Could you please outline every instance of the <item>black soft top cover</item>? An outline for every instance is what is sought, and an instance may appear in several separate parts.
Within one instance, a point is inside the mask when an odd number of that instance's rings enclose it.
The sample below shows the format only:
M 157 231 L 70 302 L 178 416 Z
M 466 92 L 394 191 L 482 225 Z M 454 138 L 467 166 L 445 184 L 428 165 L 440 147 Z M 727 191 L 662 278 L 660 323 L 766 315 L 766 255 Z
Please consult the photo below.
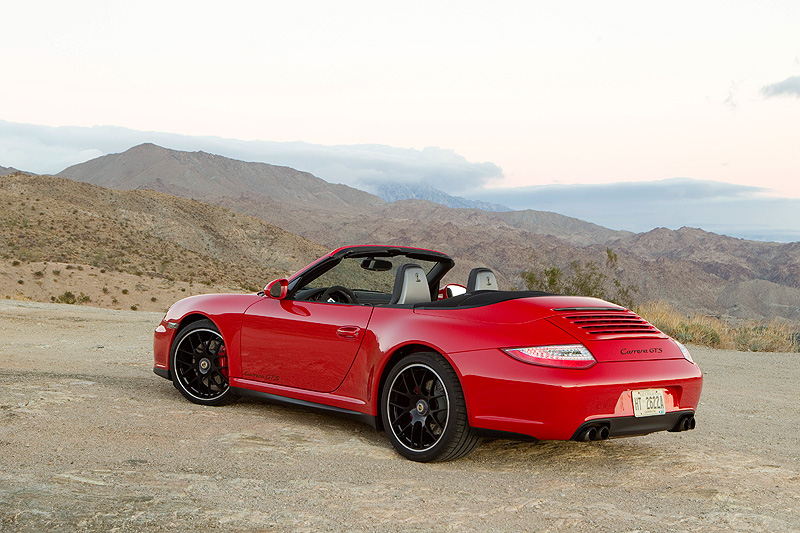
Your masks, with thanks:
M 487 290 L 464 294 L 431 302 L 424 302 L 416 304 L 412 307 L 419 309 L 449 309 L 481 307 L 515 299 L 547 296 L 551 296 L 554 294 L 538 291 L 497 291 Z

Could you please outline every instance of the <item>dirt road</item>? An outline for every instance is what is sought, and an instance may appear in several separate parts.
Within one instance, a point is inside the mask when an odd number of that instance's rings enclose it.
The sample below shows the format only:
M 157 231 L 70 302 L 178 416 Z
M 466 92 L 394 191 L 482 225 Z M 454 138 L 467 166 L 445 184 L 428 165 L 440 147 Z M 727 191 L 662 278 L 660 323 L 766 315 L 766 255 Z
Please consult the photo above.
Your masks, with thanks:
M 706 374 L 696 431 L 588 443 L 491 441 L 483 444 L 466 459 L 444 464 L 416 464 L 395 454 L 384 436 L 359 423 L 298 409 L 245 400 L 223 407 L 203 407 L 187 403 L 170 384 L 152 373 L 151 338 L 161 314 L 0 300 L 0 531 L 149 530 L 361 530 L 402 531 L 485 530 L 506 531 L 584 529 L 659 531 L 800 530 L 800 401 L 800 354 L 750 354 L 695 348 L 691 350 Z

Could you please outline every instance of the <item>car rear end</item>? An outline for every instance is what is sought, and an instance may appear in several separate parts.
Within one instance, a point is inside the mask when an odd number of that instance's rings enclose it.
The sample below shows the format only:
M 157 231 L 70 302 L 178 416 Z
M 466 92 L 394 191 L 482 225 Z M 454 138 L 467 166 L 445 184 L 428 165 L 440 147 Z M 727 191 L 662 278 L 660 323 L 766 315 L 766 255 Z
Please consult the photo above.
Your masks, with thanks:
M 702 387 L 702 373 L 685 348 L 631 311 L 596 300 L 576 299 L 571 301 L 563 296 L 561 302 L 595 305 L 552 305 L 546 318 L 515 327 L 525 344 L 501 349 L 459 354 L 458 365 L 464 371 L 471 425 L 488 430 L 520 434 L 542 439 L 567 440 L 594 440 L 651 433 L 657 431 L 681 431 L 695 428 L 694 418 Z M 535 305 L 554 302 L 549 298 L 539 300 Z

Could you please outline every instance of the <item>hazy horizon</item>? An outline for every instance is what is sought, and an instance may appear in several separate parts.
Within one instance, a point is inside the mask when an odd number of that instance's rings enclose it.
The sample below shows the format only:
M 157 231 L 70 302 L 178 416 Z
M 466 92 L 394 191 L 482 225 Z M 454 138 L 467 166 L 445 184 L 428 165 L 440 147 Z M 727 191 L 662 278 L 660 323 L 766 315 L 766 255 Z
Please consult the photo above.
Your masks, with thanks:
M 556 212 L 613 229 L 641 233 L 660 227 L 675 229 L 687 226 L 734 237 L 777 242 L 800 242 L 800 199 L 774 197 L 767 188 L 675 177 L 645 182 L 620 182 L 519 187 L 489 187 L 490 177 L 500 171 L 492 163 L 474 163 L 451 150 L 432 148 L 417 150 L 376 145 L 326 146 L 300 142 L 286 143 L 189 136 L 159 132 L 147 132 L 115 127 L 52 127 L 12 123 L 0 120 L 0 165 L 38 173 L 55 174 L 74 164 L 112 153 L 120 153 L 136 145 L 148 142 L 176 150 L 209 152 L 236 159 L 286 166 L 309 172 L 331 183 L 342 183 L 364 190 L 380 183 L 425 183 L 452 195 L 504 205 L 516 210 L 531 209 Z

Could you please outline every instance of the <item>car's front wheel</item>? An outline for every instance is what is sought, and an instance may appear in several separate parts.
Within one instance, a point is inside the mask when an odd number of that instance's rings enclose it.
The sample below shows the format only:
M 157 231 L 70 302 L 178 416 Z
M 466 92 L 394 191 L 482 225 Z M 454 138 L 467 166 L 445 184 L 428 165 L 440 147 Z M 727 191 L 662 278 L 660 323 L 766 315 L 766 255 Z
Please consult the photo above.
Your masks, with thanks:
M 200 320 L 189 325 L 180 332 L 173 344 L 171 352 L 171 365 L 173 381 L 177 389 L 189 400 L 195 403 L 206 405 L 221 405 L 233 399 L 234 395 L 229 386 L 228 377 L 228 359 L 224 340 L 216 326 L 209 320 Z
M 464 456 L 475 448 L 479 440 L 469 425 L 463 391 L 455 372 L 445 359 L 437 353 L 420 352 L 409 355 L 398 362 L 388 374 L 381 397 L 381 415 L 386 434 L 397 451 L 406 458 L 421 462 L 452 460 Z

